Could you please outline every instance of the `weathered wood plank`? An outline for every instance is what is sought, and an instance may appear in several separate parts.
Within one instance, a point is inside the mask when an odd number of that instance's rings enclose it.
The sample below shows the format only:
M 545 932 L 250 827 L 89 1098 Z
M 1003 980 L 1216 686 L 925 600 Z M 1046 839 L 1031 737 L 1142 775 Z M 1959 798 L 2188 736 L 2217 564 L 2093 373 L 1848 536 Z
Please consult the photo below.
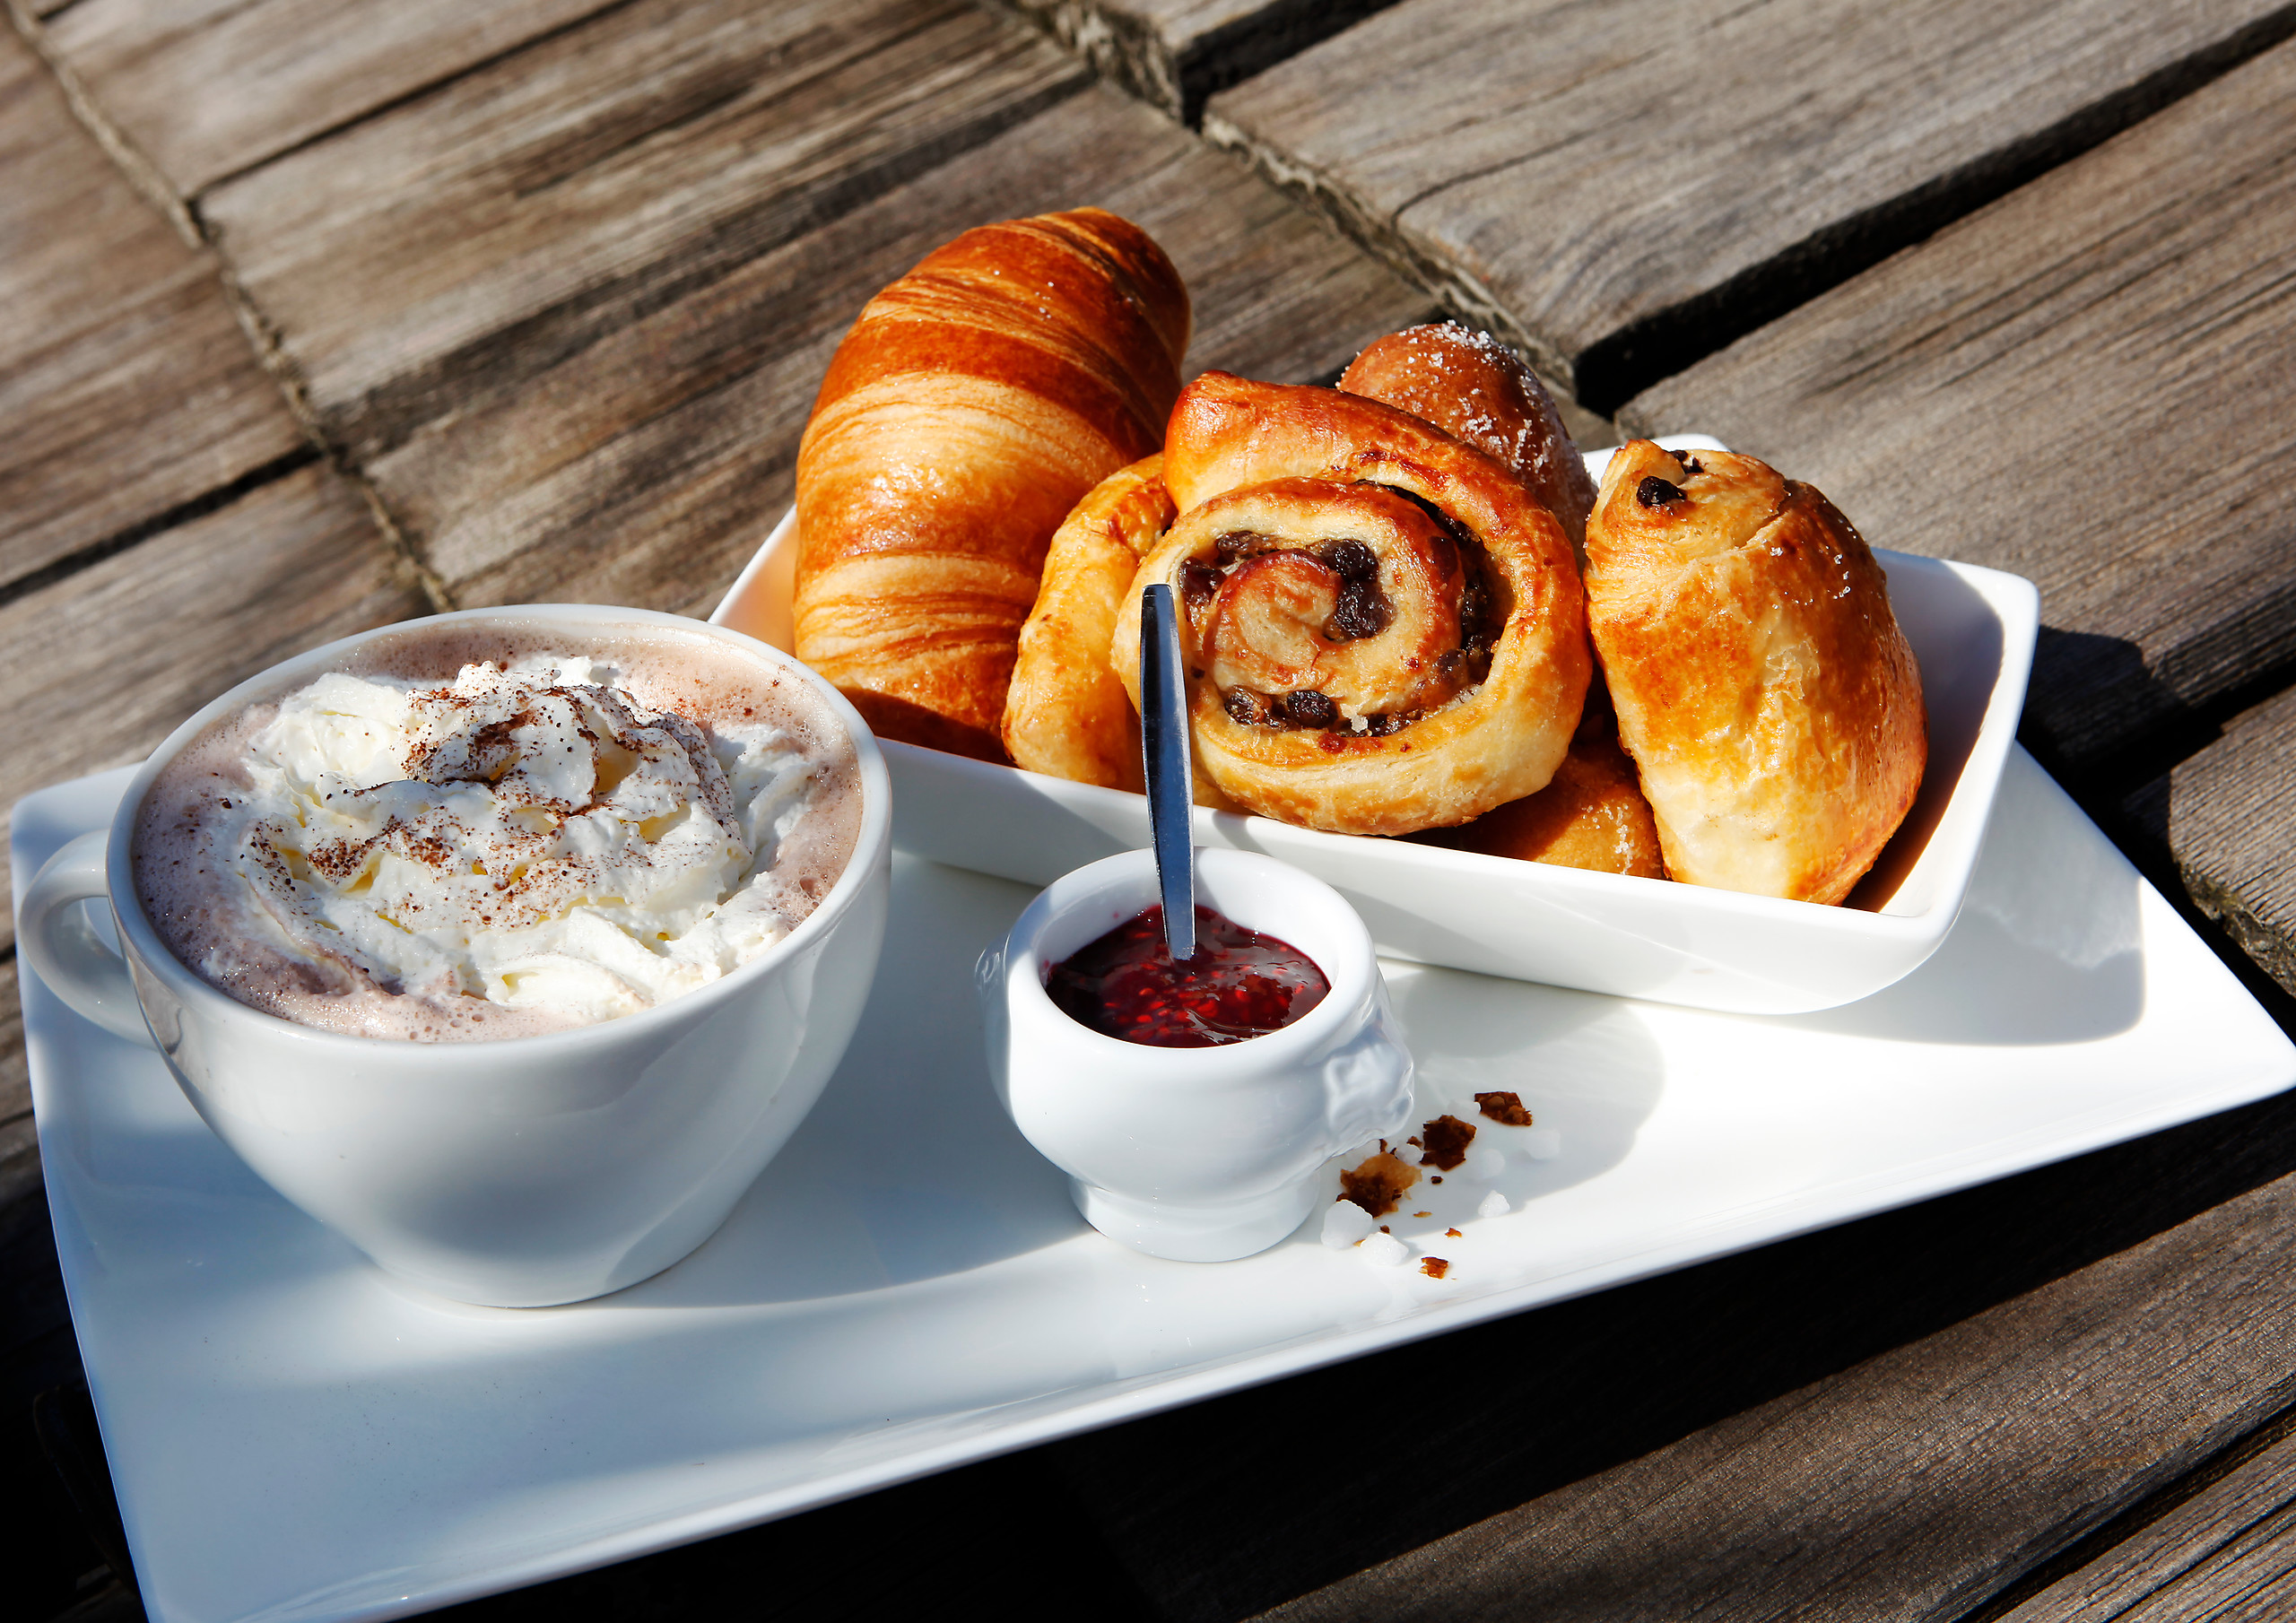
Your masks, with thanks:
M 459 601 L 471 603 L 576 596 L 705 612 L 790 501 L 796 446 L 830 354 L 865 299 L 940 243 L 978 222 L 1088 202 L 1118 210 L 1157 233 L 1188 280 L 1198 321 L 1189 367 L 1223 365 L 1269 377 L 1311 378 L 1334 374 L 1370 337 L 1422 317 L 1428 303 L 1241 167 L 1109 88 L 1096 85 L 1001 137 L 587 346 L 546 370 L 472 387 L 453 411 L 369 465 L 379 491 Z
M 817 0 L 761 8 L 735 0 L 636 0 L 222 186 L 204 198 L 204 219 L 278 337 L 327 431 L 362 461 L 389 449 L 423 422 L 461 408 L 471 393 L 528 377 L 1062 98 L 1085 81 L 1086 69 L 1048 41 L 959 0 Z
M 1206 98 L 1332 36 L 1395 0 L 991 0 L 1030 20 L 1090 60 L 1098 70 L 1162 110 L 1191 125 L 1198 122 Z
M 2070 0 L 1936 0 L 1880 8 L 1847 0 L 1795 0 L 1692 13 L 1660 0 L 1605 5 L 1409 0 L 1212 100 L 1203 126 L 1213 139 L 1239 147 L 1453 305 L 1513 335 L 1590 407 L 1607 411 L 1644 385 L 2148 112 L 2296 27 L 2285 0 L 2204 0 L 2170 8 L 2118 8 Z
M 2230 721 L 2221 738 L 2132 797 L 2127 809 L 2133 820 L 2167 846 L 2193 901 L 2224 927 L 2257 964 L 2292 993 L 2296 993 L 2296 691 L 2288 692 Z
M 402 0 L 384 5 L 347 5 L 323 0 L 79 0 L 48 26 L 48 40 L 109 117 L 182 197 L 191 198 L 210 185 L 598 11 L 614 0 Z
M 0 758 L 8 760 L 10 799 L 58 780 L 140 758 L 181 720 L 227 687 L 300 649 L 369 626 L 428 612 L 426 602 L 379 536 L 361 499 L 328 468 L 315 464 L 282 478 L 205 516 L 162 533 L 0 609 L 0 690 L 10 700 L 0 718 Z
M 2129 1536 L 2013 1607 L 1993 1610 L 1987 1623 L 2168 1623 L 2172 1619 L 2276 1619 L 2296 1613 L 2296 1436 L 2290 1436 L 2284 1416 L 2270 1441 Z
M 305 447 L 300 431 L 230 312 L 210 257 L 194 249 L 136 193 L 74 119 L 44 67 L 10 29 L 0 30 L 0 588 L 132 531 Z
M 2090 764 L 2296 657 L 2296 516 L 2276 495 L 2296 435 L 2296 145 L 2288 139 L 2287 109 L 2296 93 L 2296 44 L 2284 45 L 2104 145 L 1632 401 L 1621 421 L 1641 431 L 1705 429 L 1823 488 L 1878 545 L 2007 568 L 2039 584 L 2045 628 L 2026 723 L 2065 762 Z

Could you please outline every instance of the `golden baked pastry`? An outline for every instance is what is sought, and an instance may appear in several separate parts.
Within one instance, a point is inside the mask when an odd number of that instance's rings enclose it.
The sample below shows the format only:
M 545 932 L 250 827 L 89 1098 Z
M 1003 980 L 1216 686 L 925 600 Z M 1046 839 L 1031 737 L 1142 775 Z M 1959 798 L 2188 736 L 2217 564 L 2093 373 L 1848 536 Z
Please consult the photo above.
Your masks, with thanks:
M 1754 457 L 1703 451 L 1676 456 L 1639 439 L 1613 454 L 1587 534 L 1588 615 L 1627 748 L 1639 770 L 1670 872 L 1680 881 L 1826 904 L 1841 901 L 1873 862 L 1911 805 L 1926 763 L 1926 734 L 1919 670 L 1890 607 L 1883 573 L 1852 525 L 1813 487 L 1787 480 Z
M 1535 498 L 1558 517 L 1575 546 L 1581 544 L 1596 486 L 1549 392 L 1515 352 L 1490 335 L 1452 322 L 1422 325 L 1379 338 L 1359 354 L 1340 379 L 1338 387 L 1410 412 L 1513 469 Z
M 1555 515 L 1580 552 L 1596 488 L 1551 395 L 1517 353 L 1490 335 L 1448 322 L 1419 325 L 1377 340 L 1359 355 L 1340 380 L 1340 388 L 1409 411 L 1512 468 L 1532 493 Z M 1652 878 L 1665 877 L 1652 815 L 1619 739 L 1599 667 L 1591 679 L 1584 720 L 1552 782 L 1532 796 L 1500 808 L 1435 842 L 1488 854 Z
M 1601 704 L 1599 679 L 1589 688 L 1584 720 L 1550 784 L 1537 793 L 1497 808 L 1472 822 L 1455 828 L 1429 830 L 1409 838 L 1422 842 L 1503 857 L 1657 880 L 1666 878 L 1656 823 L 1632 761 L 1624 752 L 1606 702 Z
M 1158 447 L 1190 328 L 1187 299 L 1176 270 L 1145 231 L 1103 210 L 1082 209 L 973 229 L 936 251 L 869 302 L 832 359 L 800 447 L 796 480 L 799 551 L 796 595 L 796 653 L 848 695 L 881 736 L 1001 759 L 998 729 L 1021 628 L 1035 600 L 1046 547 L 1071 508 L 1099 482 Z
M 1167 431 L 1163 479 L 1181 513 L 1127 589 L 1110 655 L 1136 707 L 1138 596 L 1153 581 L 1171 584 L 1182 604 L 1193 741 L 1202 772 L 1241 807 L 1301 826 L 1356 834 L 1392 834 L 1465 821 L 1544 785 L 1564 756 L 1578 719 L 1591 667 L 1578 576 L 1563 528 L 1507 468 L 1409 413 L 1333 389 L 1256 383 L 1215 371 L 1184 389 Z
M 1096 486 L 1065 520 L 1048 547 L 1034 610 L 1022 628 L 1002 722 L 1002 739 L 1014 763 L 1031 771 L 1135 792 L 1144 788 L 1138 717 L 1110 664 L 1109 653 L 1119 611 L 1140 562 L 1177 515 L 1161 476 L 1161 453 L 1125 468 Z

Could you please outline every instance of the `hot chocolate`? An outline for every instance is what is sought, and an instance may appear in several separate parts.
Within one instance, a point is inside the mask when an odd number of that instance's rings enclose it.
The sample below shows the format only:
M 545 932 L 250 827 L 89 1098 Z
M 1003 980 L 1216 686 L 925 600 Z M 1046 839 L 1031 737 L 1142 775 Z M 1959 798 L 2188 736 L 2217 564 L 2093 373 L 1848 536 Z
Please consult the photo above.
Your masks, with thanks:
M 768 950 L 808 916 L 849 861 L 858 833 L 862 801 L 854 748 L 839 719 L 815 693 L 704 635 L 648 629 L 576 641 L 563 629 L 495 624 L 412 629 L 360 646 L 341 668 L 243 709 L 193 742 L 161 774 L 139 811 L 135 849 L 135 890 L 152 926 L 179 960 L 243 1003 L 340 1034 L 429 1041 L 505 1037 L 565 1029 L 640 1011 L 717 979 Z

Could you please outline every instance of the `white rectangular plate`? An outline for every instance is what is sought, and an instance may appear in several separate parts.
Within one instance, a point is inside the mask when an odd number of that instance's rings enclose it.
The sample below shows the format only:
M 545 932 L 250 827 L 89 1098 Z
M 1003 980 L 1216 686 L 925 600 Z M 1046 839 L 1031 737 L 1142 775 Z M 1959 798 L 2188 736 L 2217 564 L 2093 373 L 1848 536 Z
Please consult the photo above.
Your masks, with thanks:
M 1383 955 L 1587 990 L 1744 1013 L 1787 1013 L 1838 1006 L 1874 993 L 1914 968 L 1944 942 L 1965 895 L 2026 691 L 2038 623 L 2038 596 L 2030 581 L 1988 568 L 1882 551 L 1896 615 L 1922 666 L 1931 748 L 1920 794 L 1897 834 L 1846 905 L 1834 907 L 1292 827 L 1266 818 L 1194 812 L 1196 844 L 1265 852 L 1337 888 L 1363 917 Z M 1040 886 L 1088 862 L 1149 843 L 1144 796 L 882 740 L 894 789 L 895 847 L 939 862 Z M 792 652 L 796 542 L 794 510 L 768 537 L 710 618 Z M 1725 449 L 1709 437 L 1679 434 L 1659 443 L 1676 449 Z M 1597 480 L 1611 453 L 1587 456 Z
M 62 1267 L 146 1607 L 159 1623 L 393 1617 L 622 1558 L 1925 1198 L 2255 1099 L 2296 1081 L 2296 1051 L 2205 947 L 2022 751 L 2010 756 L 1991 836 L 1959 924 L 1930 961 L 1887 992 L 1848 1008 L 1797 1017 L 1729 1017 L 1401 964 L 1387 971 L 1422 1067 L 1421 1110 L 1473 1115 L 1474 1090 L 1515 1089 L 1561 1141 L 1558 1158 L 1529 1160 L 1520 1129 L 1485 1130 L 1517 1147 L 1495 1183 L 1517 1209 L 1493 1219 L 1473 1215 L 1488 1186 L 1453 1175 L 1396 1232 L 1455 1265 L 1444 1281 L 1323 1248 L 1313 1225 L 1259 1257 L 1215 1266 L 1164 1263 L 1118 1248 L 1084 1228 L 1057 1172 L 1025 1146 L 989 1096 L 968 977 L 974 957 L 1025 905 L 1025 887 L 900 858 L 884 964 L 858 1038 L 813 1115 L 722 1231 L 684 1264 L 615 1297 L 561 1309 L 460 1307 L 397 1286 L 262 1185 L 199 1122 L 156 1057 L 80 1022 L 27 974 L 22 990 L 39 1134 Z M 41 791 L 13 813 L 15 892 L 65 839 L 109 821 L 125 770 Z

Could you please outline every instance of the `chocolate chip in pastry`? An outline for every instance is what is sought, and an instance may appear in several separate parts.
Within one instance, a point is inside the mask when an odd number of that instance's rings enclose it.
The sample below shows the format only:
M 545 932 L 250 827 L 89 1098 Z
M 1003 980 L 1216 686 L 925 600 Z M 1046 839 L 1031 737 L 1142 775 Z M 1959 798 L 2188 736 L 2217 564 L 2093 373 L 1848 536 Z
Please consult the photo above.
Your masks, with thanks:
M 1871 865 L 1911 805 L 1926 763 L 1926 738 L 1920 671 L 1891 610 L 1883 572 L 1853 526 L 1821 493 L 1750 456 L 1702 450 L 1684 459 L 1639 439 L 1613 455 L 1587 534 L 1588 614 L 1628 751 L 1636 762 L 1673 877 L 1735 890 L 1825 903 L 1839 902 Z

